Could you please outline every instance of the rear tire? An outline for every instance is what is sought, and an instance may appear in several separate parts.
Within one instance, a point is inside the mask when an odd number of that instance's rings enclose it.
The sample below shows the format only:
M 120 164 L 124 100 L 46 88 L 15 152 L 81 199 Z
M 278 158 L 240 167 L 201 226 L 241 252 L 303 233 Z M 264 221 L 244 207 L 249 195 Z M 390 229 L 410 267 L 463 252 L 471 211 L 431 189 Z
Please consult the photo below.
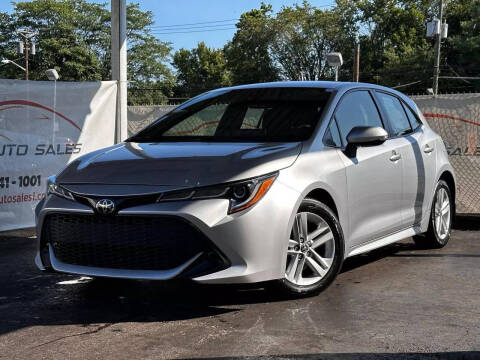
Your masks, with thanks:
M 426 248 L 442 248 L 447 244 L 450 238 L 453 215 L 453 206 L 451 193 L 448 184 L 441 179 L 437 184 L 434 197 L 432 202 L 430 218 L 427 232 L 421 235 L 413 236 L 414 241 L 419 247 Z
M 302 297 L 316 295 L 328 287 L 340 271 L 344 257 L 344 244 L 343 233 L 339 222 L 333 211 L 324 204 L 314 199 L 306 198 L 302 202 L 297 212 L 291 232 L 287 254 L 287 261 L 285 269 L 285 278 L 273 281 L 272 285 L 283 294 L 289 297 Z

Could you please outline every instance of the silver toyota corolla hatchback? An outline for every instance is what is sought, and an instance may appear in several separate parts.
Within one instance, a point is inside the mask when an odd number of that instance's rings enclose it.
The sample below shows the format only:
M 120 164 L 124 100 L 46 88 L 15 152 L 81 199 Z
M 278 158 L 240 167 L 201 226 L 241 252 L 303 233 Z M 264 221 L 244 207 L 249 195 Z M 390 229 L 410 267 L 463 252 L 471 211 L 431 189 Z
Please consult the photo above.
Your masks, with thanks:
M 49 178 L 48 195 L 37 207 L 38 253 L 35 260 L 39 269 L 99 277 L 162 280 L 181 277 L 204 283 L 248 283 L 268 281 L 292 295 L 317 293 L 329 285 L 340 270 L 344 259 L 412 236 L 425 246 L 442 247 L 448 242 L 455 208 L 455 178 L 443 141 L 428 125 L 413 101 L 393 89 L 368 84 L 331 82 L 282 82 L 225 88 L 207 92 L 186 102 L 122 143 L 90 153 L 73 161 L 55 177 Z

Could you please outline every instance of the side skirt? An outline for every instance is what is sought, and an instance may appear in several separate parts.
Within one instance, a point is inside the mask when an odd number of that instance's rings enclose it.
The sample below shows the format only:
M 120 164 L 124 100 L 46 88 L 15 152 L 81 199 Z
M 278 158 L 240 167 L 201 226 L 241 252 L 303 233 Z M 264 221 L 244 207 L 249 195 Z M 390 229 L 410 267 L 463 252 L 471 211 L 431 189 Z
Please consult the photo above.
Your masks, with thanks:
M 394 233 L 383 238 L 379 239 L 373 241 L 359 246 L 351 250 L 346 257 L 349 257 L 357 255 L 368 252 L 381 247 L 394 243 L 404 239 L 421 233 L 421 230 L 419 226 L 414 226 L 404 230 Z

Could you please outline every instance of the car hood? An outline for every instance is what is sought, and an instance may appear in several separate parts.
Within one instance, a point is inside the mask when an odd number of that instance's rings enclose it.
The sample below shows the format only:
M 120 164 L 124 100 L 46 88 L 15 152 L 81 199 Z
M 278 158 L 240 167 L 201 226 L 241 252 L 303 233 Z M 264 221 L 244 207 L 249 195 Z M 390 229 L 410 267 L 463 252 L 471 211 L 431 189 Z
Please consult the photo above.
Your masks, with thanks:
M 285 143 L 218 143 L 196 142 L 137 143 L 127 142 L 88 154 L 75 160 L 57 176 L 57 181 L 68 189 L 78 193 L 90 193 L 99 186 L 107 186 L 112 195 L 132 193 L 134 184 L 136 192 L 142 193 L 171 190 L 181 188 L 210 185 L 249 178 L 273 172 L 292 165 L 301 151 L 301 142 Z

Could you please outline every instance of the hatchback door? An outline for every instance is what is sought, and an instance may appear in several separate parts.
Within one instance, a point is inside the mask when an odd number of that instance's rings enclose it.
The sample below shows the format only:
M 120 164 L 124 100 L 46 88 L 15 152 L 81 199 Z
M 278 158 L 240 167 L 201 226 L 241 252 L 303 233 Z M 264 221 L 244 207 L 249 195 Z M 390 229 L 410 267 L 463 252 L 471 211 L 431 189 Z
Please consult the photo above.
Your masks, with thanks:
M 342 154 L 346 169 L 348 198 L 349 218 L 348 242 L 352 248 L 385 236 L 399 230 L 403 225 L 401 208 L 402 194 L 402 169 L 401 156 L 398 150 L 398 142 L 390 139 L 379 146 L 358 147 L 356 155 L 354 159 Z M 346 145 L 346 137 L 352 128 L 358 126 L 383 126 L 378 110 L 369 91 L 365 90 L 361 90 L 348 93 L 343 97 L 335 113 L 335 119 L 339 128 L 343 144 Z

